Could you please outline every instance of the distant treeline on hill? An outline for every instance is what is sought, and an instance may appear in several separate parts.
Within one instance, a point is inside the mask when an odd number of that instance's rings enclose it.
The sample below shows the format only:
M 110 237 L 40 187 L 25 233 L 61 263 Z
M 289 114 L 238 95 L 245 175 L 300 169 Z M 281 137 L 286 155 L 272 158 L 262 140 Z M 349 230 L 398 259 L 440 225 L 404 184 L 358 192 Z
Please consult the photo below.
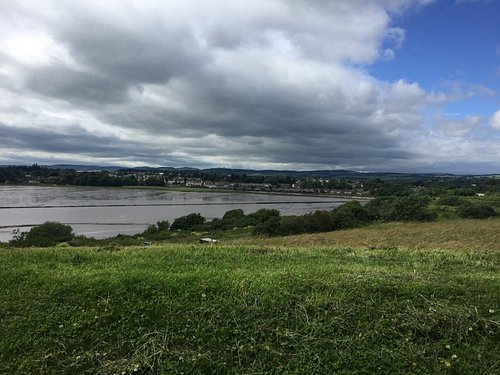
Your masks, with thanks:
M 254 188 L 279 187 L 285 190 L 293 187 L 296 191 L 324 193 L 349 191 L 355 194 L 367 194 L 378 197 L 385 196 L 407 196 L 416 192 L 433 197 L 441 197 L 445 195 L 466 196 L 500 192 L 500 179 L 486 176 L 459 176 L 447 175 L 443 176 L 423 174 L 365 174 L 346 171 L 351 177 L 344 178 L 340 170 L 336 178 L 312 177 L 309 172 L 289 171 L 290 176 L 281 171 L 272 176 L 270 171 L 260 174 L 254 171 L 215 169 L 204 170 L 194 169 L 125 169 L 106 171 L 80 171 L 65 168 L 55 169 L 35 164 L 31 166 L 12 166 L 0 167 L 0 184 L 41 184 L 95 186 L 157 186 L 176 185 L 198 187 L 240 188 L 247 184 L 250 190 Z

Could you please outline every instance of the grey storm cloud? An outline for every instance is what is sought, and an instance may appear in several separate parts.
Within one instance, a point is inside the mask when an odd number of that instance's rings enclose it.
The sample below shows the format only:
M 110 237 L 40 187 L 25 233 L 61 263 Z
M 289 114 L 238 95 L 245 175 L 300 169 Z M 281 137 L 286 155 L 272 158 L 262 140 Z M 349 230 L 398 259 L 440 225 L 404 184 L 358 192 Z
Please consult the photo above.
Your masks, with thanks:
M 0 145 L 4 147 L 15 147 L 19 148 L 26 147 L 30 147 L 35 143 L 39 150 L 50 152 L 65 152 L 88 153 L 102 156 L 111 155 L 115 156 L 123 152 L 123 144 L 117 145 L 116 140 L 110 137 L 98 137 L 79 127 L 74 127 L 70 133 L 62 133 L 45 128 L 35 129 L 10 127 L 0 123 L 0 131 L 3 135 L 0 141 Z M 133 149 L 135 145 L 131 144 L 126 148 L 127 152 Z
M 121 160 L 130 164 L 266 167 L 284 165 L 295 167 L 351 167 L 371 169 L 396 168 L 413 163 L 424 157 L 408 140 L 422 139 L 422 110 L 424 106 L 438 105 L 440 101 L 414 83 L 380 81 L 366 73 L 364 67 L 384 58 L 388 43 L 396 50 L 404 43 L 404 30 L 390 26 L 392 15 L 431 2 L 427 0 L 328 1 L 282 0 L 223 1 L 219 0 L 181 1 L 42 1 L 34 8 L 30 2 L 6 0 L 0 7 L 0 32 L 8 47 L 0 52 L 0 93 L 5 101 L 0 106 L 0 131 L 6 135 L 0 141 L 0 148 L 35 152 L 42 158 L 50 154 L 75 154 L 74 158 L 103 162 Z
M 81 72 L 72 70 L 63 65 L 52 66 L 34 69 L 30 73 L 26 82 L 26 87 L 34 92 L 51 97 L 61 99 L 82 105 L 87 104 L 117 103 L 127 101 L 127 83 L 119 80 L 113 80 L 108 77 L 87 72 Z

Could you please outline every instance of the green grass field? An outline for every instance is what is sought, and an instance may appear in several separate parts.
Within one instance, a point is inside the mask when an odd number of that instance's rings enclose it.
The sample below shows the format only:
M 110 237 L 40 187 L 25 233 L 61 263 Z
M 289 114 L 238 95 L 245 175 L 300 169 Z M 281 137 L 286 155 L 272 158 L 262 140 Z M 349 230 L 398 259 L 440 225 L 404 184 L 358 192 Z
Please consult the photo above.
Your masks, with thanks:
M 220 245 L 176 244 L 103 250 L 92 248 L 6 249 L 0 252 L 0 374 L 132 374 L 136 373 L 195 374 L 374 374 L 500 374 L 500 254 L 498 247 L 498 220 L 488 221 L 458 221 L 453 232 L 447 224 L 396 224 L 314 235 L 250 240 Z M 458 247 L 458 234 L 467 243 Z

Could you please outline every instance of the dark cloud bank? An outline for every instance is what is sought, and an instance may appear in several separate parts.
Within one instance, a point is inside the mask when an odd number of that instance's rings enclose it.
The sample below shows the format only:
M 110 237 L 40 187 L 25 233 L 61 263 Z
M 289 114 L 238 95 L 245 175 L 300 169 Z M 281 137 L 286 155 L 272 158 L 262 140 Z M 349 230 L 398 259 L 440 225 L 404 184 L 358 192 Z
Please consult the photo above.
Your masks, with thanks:
M 387 52 L 388 39 L 395 50 L 403 43 L 404 31 L 391 26 L 391 16 L 427 2 L 399 0 L 366 2 L 358 1 L 254 1 L 228 2 L 207 0 L 198 2 L 175 1 L 125 2 L 42 2 L 36 10 L 22 2 L 5 2 L 2 32 L 10 45 L 27 44 L 24 57 L 14 47 L 0 53 L 0 94 L 5 100 L 0 106 L 1 162 L 30 162 L 44 160 L 134 165 L 215 166 L 259 168 L 348 168 L 362 170 L 412 170 L 455 169 L 470 152 L 478 152 L 485 140 L 451 138 L 437 132 L 423 114 L 431 108 L 437 109 L 444 99 L 440 94 L 425 92 L 417 83 L 380 81 L 366 73 L 364 67 L 398 52 Z M 470 166 L 488 165 L 488 156 L 478 155 Z M 457 161 L 449 161 L 448 152 L 456 152 Z M 37 43 L 41 50 L 29 48 L 30 43 Z M 498 146 L 493 146 L 493 155 L 499 155 Z

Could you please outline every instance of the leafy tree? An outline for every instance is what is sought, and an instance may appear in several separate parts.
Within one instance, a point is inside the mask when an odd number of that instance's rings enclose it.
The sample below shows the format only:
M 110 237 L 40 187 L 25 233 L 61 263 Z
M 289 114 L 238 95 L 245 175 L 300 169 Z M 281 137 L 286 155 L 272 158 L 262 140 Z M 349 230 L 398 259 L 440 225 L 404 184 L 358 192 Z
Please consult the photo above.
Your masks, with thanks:
M 325 232 L 330 231 L 334 229 L 333 222 L 332 218 L 329 212 L 322 210 L 318 210 L 313 213 L 304 215 L 303 220 L 305 231 L 308 233 L 321 232 Z
M 229 220 L 240 219 L 245 216 L 244 213 L 245 212 L 241 209 L 235 209 L 225 212 L 225 214 L 223 216 L 222 220 Z
M 301 216 L 283 216 L 280 221 L 279 228 L 279 235 L 292 235 L 304 233 L 306 232 L 305 223 L 305 219 Z
M 198 213 L 193 213 L 188 215 L 180 217 L 174 220 L 174 221 L 171 226 L 171 230 L 190 230 L 205 223 L 205 218 Z
M 254 234 L 260 235 L 264 235 L 275 236 L 280 235 L 280 226 L 281 218 L 278 216 L 271 216 L 269 219 L 256 225 L 253 231 Z
M 430 221 L 436 219 L 436 214 L 430 211 L 428 208 L 431 198 L 425 195 L 413 194 L 408 196 L 399 198 L 395 200 L 389 220 L 404 221 Z
M 54 246 L 60 243 L 71 241 L 74 237 L 73 230 L 70 226 L 56 222 L 48 221 L 40 225 L 34 227 L 28 232 L 20 235 L 9 243 L 12 245 L 19 247 L 47 247 Z
M 215 229 L 220 229 L 225 230 L 235 228 L 241 228 L 246 227 L 255 223 L 255 220 L 245 215 L 243 209 L 236 209 L 227 211 L 223 216 L 222 219 L 214 219 L 210 224 L 210 228 Z
M 454 206 L 452 207 L 459 206 L 463 204 L 464 204 L 464 200 L 462 197 L 455 195 L 445 195 L 440 198 L 437 202 L 437 204 L 447 206 Z
M 280 217 L 280 213 L 279 210 L 275 209 L 260 209 L 254 213 L 248 215 L 248 219 L 249 217 L 251 225 L 256 225 L 268 221 L 270 218 L 275 217 Z
M 158 232 L 158 227 L 154 224 L 152 224 L 148 226 L 145 231 L 141 233 L 141 236 L 146 237 L 150 237 L 154 235 Z
M 335 229 L 342 229 L 359 227 L 365 225 L 370 222 L 370 216 L 368 213 L 358 201 L 350 201 L 338 207 L 331 212 L 332 228 Z
M 158 230 L 161 231 L 169 230 L 170 228 L 170 222 L 167 220 L 161 220 L 163 221 L 158 221 L 157 224 Z
M 369 216 L 373 220 L 389 220 L 392 214 L 394 201 L 395 201 L 396 197 L 379 197 L 369 201 L 364 207 Z
M 471 203 L 463 205 L 458 212 L 460 217 L 465 218 L 471 218 L 484 219 L 496 216 L 496 212 L 492 206 L 483 203 L 479 204 L 469 204 Z
M 427 209 L 431 199 L 428 195 L 412 194 L 408 196 L 396 197 L 386 197 L 376 198 L 370 201 L 365 207 L 366 210 L 370 216 L 374 219 L 386 221 L 429 221 L 436 218 L 436 214 Z
M 461 189 L 457 189 L 453 190 L 454 195 L 459 196 L 475 196 L 476 194 L 474 190 L 470 188 L 459 188 Z

